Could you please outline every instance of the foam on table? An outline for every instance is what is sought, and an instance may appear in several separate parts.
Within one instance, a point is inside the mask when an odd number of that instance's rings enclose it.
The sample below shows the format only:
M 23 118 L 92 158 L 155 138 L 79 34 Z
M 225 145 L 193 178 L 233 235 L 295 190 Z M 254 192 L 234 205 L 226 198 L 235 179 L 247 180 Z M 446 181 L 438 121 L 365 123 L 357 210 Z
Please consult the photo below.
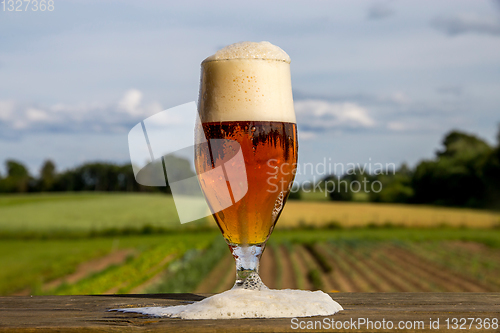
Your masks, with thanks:
M 327 294 L 321 291 L 285 290 L 262 290 L 258 291 L 243 289 L 233 289 L 192 304 L 167 307 L 151 307 L 135 308 L 113 309 L 112 311 L 132 312 L 157 317 L 166 317 L 186 319 L 229 319 L 252 318 L 284 318 L 318 316 L 325 316 L 332 315 L 344 309 Z

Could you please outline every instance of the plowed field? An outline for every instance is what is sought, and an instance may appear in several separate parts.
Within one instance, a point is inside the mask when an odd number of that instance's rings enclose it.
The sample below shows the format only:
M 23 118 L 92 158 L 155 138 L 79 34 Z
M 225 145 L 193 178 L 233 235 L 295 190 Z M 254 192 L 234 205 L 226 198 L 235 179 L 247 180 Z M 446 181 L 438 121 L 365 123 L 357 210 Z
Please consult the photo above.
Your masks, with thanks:
M 500 251 L 488 248 L 477 243 L 449 241 L 439 242 L 383 242 L 356 240 L 352 241 L 335 241 L 314 243 L 276 244 L 272 243 L 264 252 L 261 262 L 260 274 L 265 284 L 271 288 L 295 288 L 311 290 L 323 290 L 329 292 L 445 292 L 477 292 L 500 291 Z M 202 281 L 196 290 L 198 292 L 220 292 L 231 288 L 234 282 L 234 263 L 228 251 L 215 267 L 207 278 Z M 472 266 L 482 266 L 482 270 L 471 270 Z M 455 258 L 455 263 L 448 258 Z

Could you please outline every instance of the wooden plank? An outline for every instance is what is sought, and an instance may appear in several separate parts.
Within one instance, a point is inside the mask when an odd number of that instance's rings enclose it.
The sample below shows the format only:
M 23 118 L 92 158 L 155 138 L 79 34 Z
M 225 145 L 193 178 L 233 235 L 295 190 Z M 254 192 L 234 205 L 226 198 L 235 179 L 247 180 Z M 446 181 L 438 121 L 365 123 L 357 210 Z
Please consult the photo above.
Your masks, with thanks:
M 163 318 L 152 318 L 134 314 L 128 314 L 106 311 L 113 308 L 152 306 L 166 306 L 177 305 L 200 300 L 209 295 L 205 294 L 153 294 L 149 295 L 118 295 L 66 296 L 0 297 L 0 332 L 47 332 L 59 331 L 64 332 L 191 332 L 283 332 L 292 331 L 292 319 L 194 320 L 186 320 Z M 332 293 L 332 297 L 344 306 L 345 310 L 331 317 L 298 318 L 307 326 L 307 321 L 324 321 L 358 322 L 359 318 L 369 319 L 373 322 L 385 320 L 397 325 L 400 321 L 413 323 L 423 321 L 424 328 L 398 331 L 432 332 L 447 331 L 446 319 L 459 318 L 487 318 L 500 320 L 500 293 Z M 392 331 L 363 326 L 349 329 L 335 329 L 323 327 L 325 331 Z M 439 329 L 431 329 L 429 319 L 435 320 L 439 319 Z M 490 328 L 487 332 L 499 332 L 500 328 L 494 329 Z M 468 331 L 477 331 L 474 324 Z

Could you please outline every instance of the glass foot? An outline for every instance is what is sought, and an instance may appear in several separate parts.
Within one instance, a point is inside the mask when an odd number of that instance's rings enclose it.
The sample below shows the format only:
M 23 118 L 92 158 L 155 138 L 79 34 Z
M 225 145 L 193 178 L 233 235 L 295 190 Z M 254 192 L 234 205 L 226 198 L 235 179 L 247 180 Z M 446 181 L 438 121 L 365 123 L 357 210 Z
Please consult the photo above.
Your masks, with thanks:
M 262 281 L 260 277 L 257 273 L 251 273 L 251 274 L 247 276 L 244 280 L 237 280 L 234 285 L 232 289 L 238 289 L 261 290 L 265 290 L 269 289 Z
M 238 288 L 254 290 L 267 290 L 268 288 L 262 281 L 259 275 L 259 265 L 261 256 L 265 247 L 264 243 L 259 245 L 251 245 L 247 246 L 233 245 L 229 245 L 236 264 L 236 281 L 232 289 L 240 289 Z

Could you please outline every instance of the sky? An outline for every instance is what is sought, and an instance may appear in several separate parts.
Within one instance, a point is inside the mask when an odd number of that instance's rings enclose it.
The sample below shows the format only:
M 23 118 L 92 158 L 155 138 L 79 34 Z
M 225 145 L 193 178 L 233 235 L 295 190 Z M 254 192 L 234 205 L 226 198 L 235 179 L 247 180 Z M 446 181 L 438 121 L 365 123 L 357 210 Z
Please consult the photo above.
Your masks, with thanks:
M 225 45 L 241 41 L 268 41 L 279 46 L 290 55 L 293 92 L 299 132 L 299 166 L 309 163 L 407 164 L 414 166 L 423 159 L 432 158 L 446 133 L 455 128 L 477 135 L 494 145 L 500 117 L 500 0 L 396 1 L 297 1 L 207 2 L 54 0 L 54 11 L 29 11 L 12 12 L 0 5 L 0 163 L 11 157 L 25 163 L 35 176 L 44 160 L 50 157 L 61 171 L 88 161 L 129 162 L 127 135 L 136 123 L 160 111 L 197 100 L 201 61 Z M 315 174 L 304 172 L 297 177 L 299 181 L 312 178 Z

